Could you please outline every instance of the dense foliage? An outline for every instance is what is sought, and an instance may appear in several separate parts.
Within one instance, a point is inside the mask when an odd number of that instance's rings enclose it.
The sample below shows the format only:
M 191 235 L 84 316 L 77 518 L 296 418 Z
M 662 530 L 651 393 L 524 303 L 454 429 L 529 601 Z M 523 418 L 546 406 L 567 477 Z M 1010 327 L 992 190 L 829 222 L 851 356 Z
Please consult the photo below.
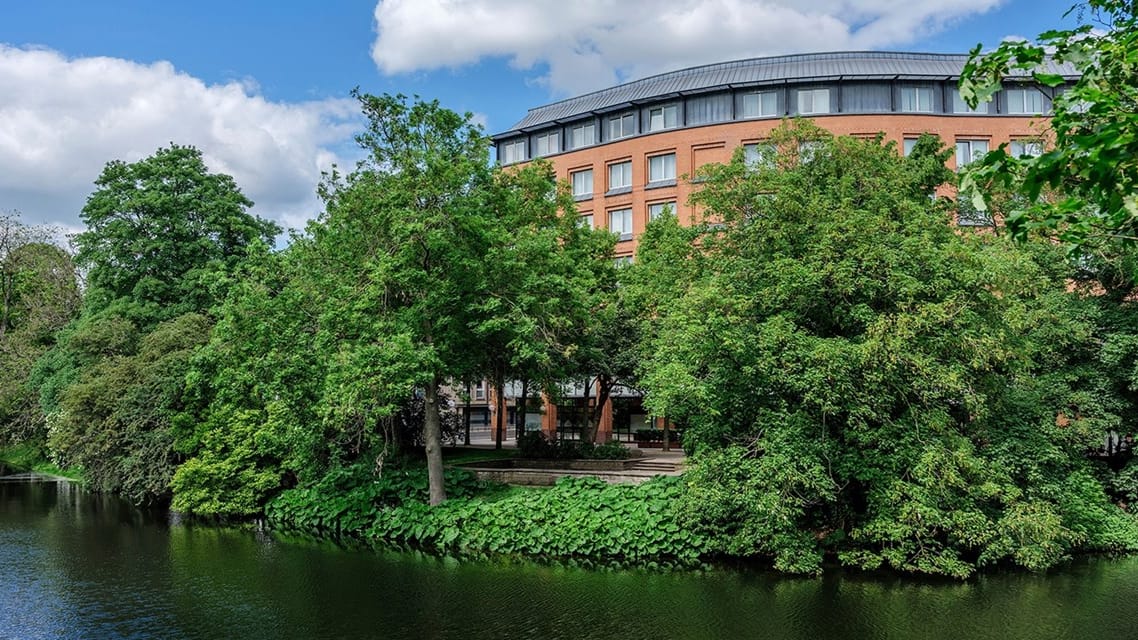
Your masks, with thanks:
M 425 503 L 427 482 L 422 472 L 393 471 L 381 478 L 360 483 L 340 474 L 313 488 L 290 490 L 269 505 L 267 512 L 271 522 L 310 531 L 329 531 L 366 537 L 377 542 L 403 544 L 442 553 L 465 555 L 507 555 L 564 559 L 585 559 L 646 564 L 663 561 L 692 564 L 708 551 L 706 537 L 680 525 L 675 505 L 684 488 L 680 479 L 663 477 L 640 485 L 608 485 L 596 479 L 562 479 L 553 488 L 515 490 L 507 493 L 479 486 L 463 473 L 447 474 L 450 501 L 432 508 Z
M 712 224 L 690 232 L 667 223 L 645 236 L 634 281 L 653 308 L 641 370 L 651 410 L 687 425 L 684 446 L 701 454 L 684 501 L 691 524 L 711 531 L 713 546 L 738 555 L 772 555 L 779 569 L 816 572 L 826 551 L 838 551 L 846 564 L 963 576 L 984 565 L 1008 562 L 1035 569 L 1050 566 L 1074 550 L 1138 548 L 1138 525 L 1111 503 L 1086 453 L 1097 448 L 1106 430 L 1119 427 L 1124 403 L 1102 393 L 1095 303 L 1068 291 L 1064 255 L 1049 243 L 1016 246 L 998 233 L 963 233 L 950 226 L 950 200 L 929 201 L 927 192 L 944 178 L 926 169 L 943 166 L 943 153 L 915 153 L 903 160 L 891 145 L 842 137 L 802 124 L 776 132 L 777 158 L 756 168 L 737 161 L 709 169 L 696 200 Z M 674 254 L 697 251 L 687 270 L 677 267 Z

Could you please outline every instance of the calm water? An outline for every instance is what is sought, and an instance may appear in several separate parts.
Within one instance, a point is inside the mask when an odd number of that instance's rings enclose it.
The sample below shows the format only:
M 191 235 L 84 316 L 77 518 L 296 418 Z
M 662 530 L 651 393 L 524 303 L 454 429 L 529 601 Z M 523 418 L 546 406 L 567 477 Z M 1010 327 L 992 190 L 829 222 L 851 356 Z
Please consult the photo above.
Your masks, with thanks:
M 382 554 L 279 539 L 257 532 L 171 524 L 165 517 L 136 510 L 114 499 L 86 494 L 67 484 L 0 481 L 0 639 L 113 638 L 568 638 L 644 639 L 689 638 L 766 639 L 967 638 L 1138 638 L 1138 559 L 1083 561 L 1052 575 L 989 575 L 966 584 L 835 574 L 819 579 L 788 579 L 767 574 L 720 570 L 698 574 L 609 571 L 439 560 L 400 554 Z

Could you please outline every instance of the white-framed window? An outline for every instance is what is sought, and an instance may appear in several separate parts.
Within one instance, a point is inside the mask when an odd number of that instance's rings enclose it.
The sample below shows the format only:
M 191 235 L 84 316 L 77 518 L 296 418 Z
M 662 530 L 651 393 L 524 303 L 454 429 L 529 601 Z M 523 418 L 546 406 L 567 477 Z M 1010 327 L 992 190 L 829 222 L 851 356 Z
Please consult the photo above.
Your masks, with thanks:
M 777 110 L 777 92 L 773 91 L 765 91 L 742 94 L 742 117 L 749 118 L 773 116 L 778 115 Z
M 664 215 L 674 215 L 676 211 L 676 203 L 673 201 L 664 202 L 649 204 L 647 209 L 649 221 L 655 220 Z
M 510 164 L 526 160 L 526 141 L 523 139 L 509 142 L 501 146 L 502 153 L 501 164 Z
M 769 143 L 749 143 L 743 145 L 744 155 L 744 161 L 746 165 L 752 168 L 766 167 L 773 166 L 776 153 L 776 149 L 774 145 Z
M 630 160 L 624 162 L 614 163 L 609 165 L 609 178 L 608 191 L 625 188 L 631 188 L 632 184 L 632 164 Z
M 918 141 L 918 138 L 912 137 L 904 137 L 902 147 L 904 157 L 910 156 Z
M 594 215 L 590 213 L 590 214 L 581 215 L 578 221 L 578 225 L 584 228 L 595 229 Z
M 671 180 L 675 181 L 676 175 L 676 156 L 674 153 L 658 155 L 649 157 L 648 161 L 649 171 L 649 183 L 659 182 Z
M 959 114 L 984 114 L 988 113 L 988 104 L 983 102 L 977 104 L 976 108 L 969 107 L 960 94 L 959 89 L 953 89 L 952 94 L 952 112 Z
M 1041 114 L 1045 113 L 1045 97 L 1040 89 L 1032 87 L 1017 89 L 1008 89 L 1006 92 L 1008 107 L 1008 113 L 1013 114 Z
M 572 195 L 577 199 L 592 198 L 594 190 L 593 171 L 591 168 L 578 171 L 575 171 L 570 174 L 572 190 Z
M 555 154 L 560 151 L 560 131 L 555 131 L 539 135 L 536 139 L 536 156 L 543 156 Z
M 609 140 L 613 140 L 630 136 L 635 134 L 635 117 L 633 113 L 624 114 L 613 116 L 608 119 L 609 131 Z
M 484 400 L 486 397 L 486 385 L 485 381 L 480 381 L 475 385 L 474 390 L 474 400 Z
M 1020 140 L 1011 140 L 1009 147 L 1009 151 L 1010 155 L 1017 158 L 1028 157 L 1037 157 L 1043 154 L 1044 150 L 1042 142 L 1038 140 Z
M 830 89 L 806 89 L 797 91 L 798 114 L 819 114 L 830 113 Z
M 678 116 L 679 112 L 678 105 L 667 105 L 650 109 L 649 114 L 649 131 L 656 131 L 678 127 Z
M 931 87 L 901 87 L 901 110 L 907 112 L 933 112 L 933 91 Z
M 969 164 L 982 158 L 989 150 L 989 142 L 986 140 L 956 140 L 956 166 L 958 170 Z
M 632 264 L 634 260 L 634 256 L 630 255 L 624 256 L 617 257 L 613 259 L 613 264 L 618 268 L 626 267 Z
M 579 148 L 595 144 L 596 140 L 595 133 L 595 124 L 593 120 L 570 127 L 570 140 L 571 148 Z
M 620 241 L 632 240 L 632 209 L 626 208 L 610 211 L 609 214 L 609 230 L 618 236 Z

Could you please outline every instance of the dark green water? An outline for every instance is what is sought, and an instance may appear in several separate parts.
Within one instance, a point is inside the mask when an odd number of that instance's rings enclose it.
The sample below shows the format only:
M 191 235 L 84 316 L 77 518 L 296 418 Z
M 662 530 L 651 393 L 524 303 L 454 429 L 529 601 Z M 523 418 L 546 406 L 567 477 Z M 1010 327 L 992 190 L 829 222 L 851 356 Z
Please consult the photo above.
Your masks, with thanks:
M 961 584 L 835 573 L 820 579 L 789 579 L 765 573 L 718 570 L 699 574 L 604 571 L 442 560 L 275 539 L 271 534 L 172 523 L 164 516 L 138 511 L 113 498 L 85 494 L 68 484 L 0 481 L 0 638 L 26 640 L 45 638 L 273 638 L 610 638 L 618 640 L 682 638 L 849 639 L 882 638 L 1006 639 L 1013 638 L 1138 638 L 1138 559 L 1080 561 L 1051 575 L 998 574 Z

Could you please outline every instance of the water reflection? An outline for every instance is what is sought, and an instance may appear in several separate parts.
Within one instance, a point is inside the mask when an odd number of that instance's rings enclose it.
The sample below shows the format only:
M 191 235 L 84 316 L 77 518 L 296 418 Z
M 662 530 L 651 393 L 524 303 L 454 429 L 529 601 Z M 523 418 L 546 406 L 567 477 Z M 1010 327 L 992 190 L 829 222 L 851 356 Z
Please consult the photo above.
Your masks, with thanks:
M 0 482 L 0 638 L 621 638 L 788 638 L 1130 638 L 1137 627 L 1133 604 L 1138 596 L 1138 559 L 1079 561 L 1051 575 L 992 574 L 968 583 L 926 581 L 836 572 L 819 579 L 784 578 L 765 573 L 725 570 L 690 573 L 600 571 L 500 562 L 461 562 L 418 555 L 355 550 L 270 535 L 251 529 L 226 529 L 170 521 L 161 513 L 139 511 L 109 497 L 88 495 L 65 483 Z

